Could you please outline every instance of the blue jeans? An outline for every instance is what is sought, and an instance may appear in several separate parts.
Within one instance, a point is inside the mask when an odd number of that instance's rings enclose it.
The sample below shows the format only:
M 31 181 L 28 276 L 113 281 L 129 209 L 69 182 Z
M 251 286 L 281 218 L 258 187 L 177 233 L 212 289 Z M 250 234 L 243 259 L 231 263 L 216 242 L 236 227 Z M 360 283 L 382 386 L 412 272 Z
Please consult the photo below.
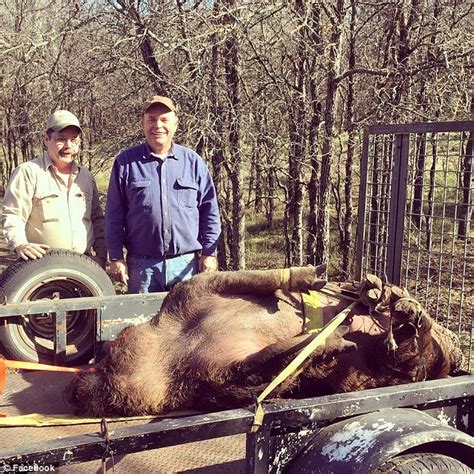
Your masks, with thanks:
M 198 273 L 198 253 L 190 253 L 167 259 L 152 257 L 145 257 L 127 256 L 129 282 L 128 280 L 128 293 L 143 293 L 168 291 L 177 283 L 188 279 Z

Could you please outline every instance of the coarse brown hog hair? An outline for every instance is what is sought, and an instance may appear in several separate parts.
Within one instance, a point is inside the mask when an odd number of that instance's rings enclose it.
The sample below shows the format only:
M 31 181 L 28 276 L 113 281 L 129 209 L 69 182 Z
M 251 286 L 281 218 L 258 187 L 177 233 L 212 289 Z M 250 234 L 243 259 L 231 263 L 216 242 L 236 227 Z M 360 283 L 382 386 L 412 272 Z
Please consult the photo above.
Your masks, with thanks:
M 284 270 L 221 272 L 200 274 L 178 285 L 167 295 L 159 312 L 150 322 L 124 329 L 110 347 L 109 353 L 96 367 L 96 373 L 82 373 L 73 380 L 67 390 L 68 400 L 75 405 L 77 410 L 98 416 L 157 414 L 191 408 L 207 410 L 247 406 L 315 335 L 303 332 L 307 317 L 300 293 L 315 290 L 322 302 L 325 321 L 348 305 L 340 287 L 327 296 L 324 282 L 319 277 L 325 268 L 295 267 Z M 405 383 L 412 381 L 445 377 L 459 364 L 459 352 L 451 335 L 434 322 L 421 305 L 402 290 L 383 285 L 375 276 L 368 284 L 361 286 L 361 301 L 347 320 L 348 327 L 340 327 L 304 363 L 303 370 L 289 378 L 272 393 L 273 398 L 314 396 Z M 374 310 L 385 323 L 385 330 L 382 323 L 374 324 Z M 367 300 L 374 308 L 367 308 Z

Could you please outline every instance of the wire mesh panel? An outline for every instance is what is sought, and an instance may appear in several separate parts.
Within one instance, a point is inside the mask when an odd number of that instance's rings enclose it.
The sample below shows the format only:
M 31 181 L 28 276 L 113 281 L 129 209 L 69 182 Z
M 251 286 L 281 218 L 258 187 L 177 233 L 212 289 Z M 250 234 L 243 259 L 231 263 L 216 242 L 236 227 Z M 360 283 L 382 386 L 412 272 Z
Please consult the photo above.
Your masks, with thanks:
M 473 190 L 473 159 L 474 121 L 431 124 L 392 125 L 371 127 L 366 131 L 362 156 L 356 258 L 356 278 L 361 279 L 368 273 L 375 273 L 390 282 L 404 286 L 418 299 L 439 322 L 460 335 L 469 368 L 473 367 L 474 263 Z

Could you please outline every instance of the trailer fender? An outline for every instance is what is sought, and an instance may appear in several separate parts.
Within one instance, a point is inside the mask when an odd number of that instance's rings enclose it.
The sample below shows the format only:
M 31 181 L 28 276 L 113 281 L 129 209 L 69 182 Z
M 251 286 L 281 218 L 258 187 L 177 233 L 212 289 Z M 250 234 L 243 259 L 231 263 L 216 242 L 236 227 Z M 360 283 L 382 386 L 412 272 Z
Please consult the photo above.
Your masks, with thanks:
M 307 446 L 287 467 L 285 472 L 340 473 L 338 472 L 350 473 L 371 472 L 392 458 L 409 450 L 432 452 L 448 455 L 455 458 L 469 466 L 474 468 L 474 442 L 472 437 L 444 423 L 433 417 L 415 409 L 387 409 L 350 418 L 330 425 L 321 429 L 312 439 Z

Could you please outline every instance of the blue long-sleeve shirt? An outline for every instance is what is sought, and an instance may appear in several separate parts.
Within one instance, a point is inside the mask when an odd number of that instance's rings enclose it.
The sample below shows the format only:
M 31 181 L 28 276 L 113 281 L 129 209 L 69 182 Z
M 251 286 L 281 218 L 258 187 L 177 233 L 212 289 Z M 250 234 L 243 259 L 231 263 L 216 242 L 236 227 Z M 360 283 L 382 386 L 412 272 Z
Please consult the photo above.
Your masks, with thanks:
M 127 248 L 128 254 L 136 256 L 159 257 L 177 256 L 193 251 L 202 250 L 202 255 L 214 255 L 221 230 L 220 219 L 214 184 L 204 161 L 191 149 L 175 144 L 164 160 L 155 156 L 147 144 L 141 144 L 125 150 L 118 155 L 112 169 L 107 197 L 106 214 L 106 239 L 110 260 L 123 259 L 123 247 Z

